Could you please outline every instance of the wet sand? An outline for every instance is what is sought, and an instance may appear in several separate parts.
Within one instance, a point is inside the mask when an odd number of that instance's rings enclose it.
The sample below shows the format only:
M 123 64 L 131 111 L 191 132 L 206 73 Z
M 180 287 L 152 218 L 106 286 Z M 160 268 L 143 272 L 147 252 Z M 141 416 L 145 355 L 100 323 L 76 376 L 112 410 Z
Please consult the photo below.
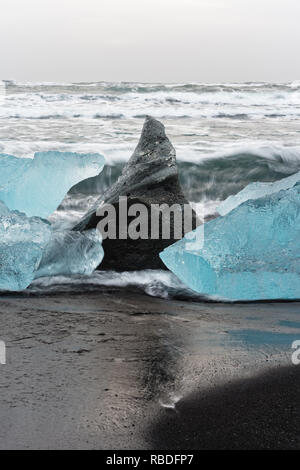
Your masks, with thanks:
M 0 449 L 137 449 L 300 448 L 300 366 L 293 366 L 291 360 L 291 343 L 300 337 L 300 302 L 231 304 L 195 302 L 154 298 L 133 290 L 104 288 L 96 292 L 76 294 L 1 296 L 0 301 L 1 330 L 0 339 L 7 343 L 7 365 L 0 365 Z

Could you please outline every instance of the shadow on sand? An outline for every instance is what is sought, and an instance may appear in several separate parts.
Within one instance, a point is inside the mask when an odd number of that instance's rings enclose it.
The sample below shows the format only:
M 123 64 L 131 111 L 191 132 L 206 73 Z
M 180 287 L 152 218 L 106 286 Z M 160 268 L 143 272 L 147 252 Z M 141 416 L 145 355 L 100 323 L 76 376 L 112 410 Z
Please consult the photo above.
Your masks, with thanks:
M 254 378 L 236 381 L 210 391 L 192 393 L 178 402 L 175 411 L 169 410 L 163 410 L 157 421 L 150 429 L 152 448 L 161 449 L 300 449 L 300 365 L 282 368 L 278 368 Z

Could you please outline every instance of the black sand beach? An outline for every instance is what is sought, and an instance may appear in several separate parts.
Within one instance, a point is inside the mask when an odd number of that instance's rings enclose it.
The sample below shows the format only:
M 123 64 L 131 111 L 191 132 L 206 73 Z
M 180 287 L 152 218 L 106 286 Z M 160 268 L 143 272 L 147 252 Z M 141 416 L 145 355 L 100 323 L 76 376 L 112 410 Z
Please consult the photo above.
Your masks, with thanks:
M 192 302 L 154 298 L 133 290 L 103 288 L 97 292 L 74 294 L 2 296 L 0 300 L 1 338 L 7 345 L 7 365 L 0 365 L 1 409 L 0 449 L 246 449 L 253 448 L 266 449 L 296 449 L 300 447 L 300 397 L 299 366 L 291 365 L 292 341 L 300 338 L 298 315 L 300 306 L 299 302 L 231 304 Z

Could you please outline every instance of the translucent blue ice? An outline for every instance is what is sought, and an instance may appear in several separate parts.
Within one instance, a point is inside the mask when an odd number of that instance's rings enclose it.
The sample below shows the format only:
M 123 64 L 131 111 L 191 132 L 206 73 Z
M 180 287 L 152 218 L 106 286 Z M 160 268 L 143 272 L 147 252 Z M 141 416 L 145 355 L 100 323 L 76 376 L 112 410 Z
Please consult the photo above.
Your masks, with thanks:
M 90 275 L 102 261 L 104 254 L 101 242 L 102 240 L 100 232 L 94 229 L 83 232 L 67 231 L 52 231 L 50 223 L 38 217 L 29 217 L 18 211 L 10 211 L 0 200 L 0 290 L 17 291 L 24 290 L 35 278 L 47 276 L 64 275 Z
M 103 257 L 100 234 L 94 230 L 86 232 L 54 232 L 48 222 L 43 219 L 49 216 L 58 206 L 69 189 L 75 184 L 82 180 L 99 174 L 104 164 L 104 157 L 98 154 L 80 154 L 54 151 L 35 154 L 34 159 L 17 158 L 9 155 L 0 154 L 0 289 L 16 291 L 25 289 L 34 278 L 44 276 L 80 274 L 90 274 L 100 263 Z
M 43 251 L 50 239 L 51 233 L 50 224 L 46 221 L 37 217 L 28 217 L 23 213 L 16 211 L 10 211 L 0 200 L 0 290 L 12 290 L 16 291 L 24 289 L 29 285 L 34 278 L 34 274 L 41 260 Z
M 25 158 L 18 158 L 4 154 L 0 154 L 0 200 L 4 202 L 9 209 L 22 211 L 28 216 L 38 216 L 46 218 L 56 209 L 70 188 L 78 182 L 90 177 L 98 175 L 102 171 L 105 161 L 103 156 L 99 154 L 82 154 L 67 152 L 48 151 L 36 153 L 33 159 Z
M 284 299 L 300 299 L 300 183 L 295 186 L 261 198 L 248 200 L 240 205 L 224 216 L 219 217 L 199 227 L 179 241 L 164 250 L 160 255 L 166 266 L 172 271 L 188 286 L 197 292 L 233 300 Z
M 62 275 L 66 276 L 73 275 L 90 275 L 102 261 L 104 254 L 102 246 L 102 237 L 98 230 L 92 229 L 84 232 L 68 231 L 57 231 L 52 233 L 51 239 L 44 251 L 41 262 L 37 271 L 34 278 Z
M 245 201 L 252 199 L 256 199 L 268 195 L 273 194 L 281 190 L 286 189 L 293 187 L 296 183 L 300 181 L 300 172 L 299 172 L 283 179 L 271 183 L 259 182 L 255 182 L 248 185 L 245 188 L 235 195 L 230 196 L 217 207 L 217 212 L 221 215 L 225 215 Z

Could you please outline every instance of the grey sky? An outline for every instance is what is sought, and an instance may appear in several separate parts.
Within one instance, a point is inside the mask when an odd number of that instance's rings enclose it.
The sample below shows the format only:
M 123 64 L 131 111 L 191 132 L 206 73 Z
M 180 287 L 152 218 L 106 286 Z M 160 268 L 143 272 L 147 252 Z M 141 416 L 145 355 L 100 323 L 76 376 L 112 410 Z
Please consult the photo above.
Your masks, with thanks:
M 300 43 L 300 0 L 0 0 L 0 78 L 30 81 L 92 81 L 96 80 L 129 81 L 207 82 L 263 80 L 270 81 L 287 81 L 300 79 L 299 47 Z

